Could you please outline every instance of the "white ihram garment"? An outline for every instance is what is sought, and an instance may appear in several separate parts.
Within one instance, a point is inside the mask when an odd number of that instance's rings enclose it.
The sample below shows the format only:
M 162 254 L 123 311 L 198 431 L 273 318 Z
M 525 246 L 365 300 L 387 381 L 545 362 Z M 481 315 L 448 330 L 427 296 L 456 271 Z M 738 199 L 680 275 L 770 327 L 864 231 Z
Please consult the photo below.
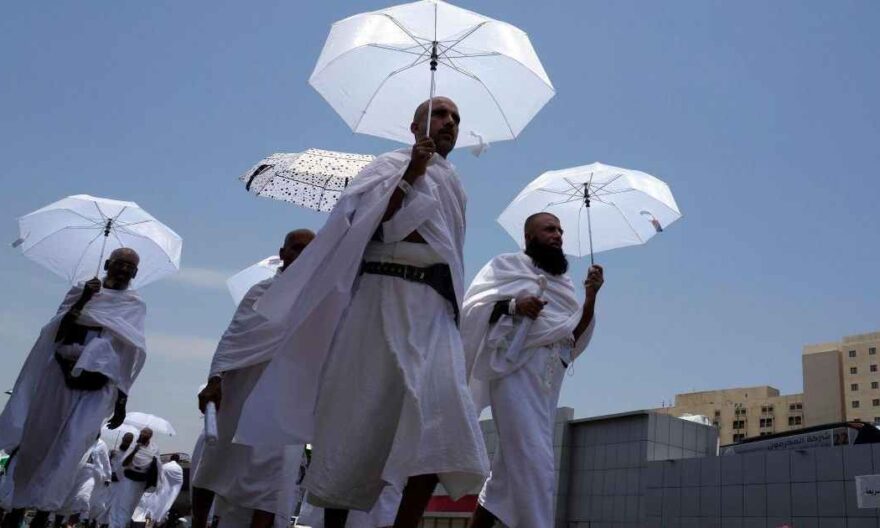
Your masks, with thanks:
M 378 500 L 370 512 L 354 511 L 349 513 L 346 524 L 346 528 L 381 528 L 393 526 L 402 496 L 401 492 L 388 485 L 382 492 Z M 324 510 L 304 502 L 301 513 L 297 520 L 297 524 L 314 528 L 324 528 Z
M 104 482 L 110 479 L 109 457 L 105 443 L 99 439 L 88 453 L 84 456 L 76 477 L 74 486 L 65 503 L 56 513 L 67 516 L 72 515 L 78 515 L 86 519 L 90 519 L 91 506 L 94 494 L 104 487 Z
M 154 461 L 161 468 L 159 461 L 158 450 L 153 443 L 138 449 L 129 465 L 122 464 L 118 476 L 118 481 L 109 513 L 109 528 L 126 528 L 131 520 L 141 498 L 148 489 L 148 482 L 132 480 L 124 475 L 125 469 L 133 469 L 144 473 Z M 155 490 L 161 493 L 161 479 L 159 479 Z M 127 459 L 131 452 L 130 450 L 123 456 L 122 460 Z M 136 444 L 130 449 L 137 449 Z
M 118 291 L 104 288 L 87 303 L 77 324 L 104 328 L 102 334 L 89 340 L 86 345 L 56 345 L 55 339 L 60 322 L 67 311 L 81 295 L 83 286 L 76 286 L 69 291 L 57 314 L 42 330 L 21 371 L 0 419 L 0 448 L 9 451 L 18 445 L 13 506 L 55 511 L 61 508 L 72 488 L 81 460 L 99 434 L 102 424 L 113 412 L 117 389 L 127 394 L 145 361 L 144 334 L 145 306 L 139 295 L 131 290 Z M 62 371 L 54 357 L 56 351 L 64 357 L 77 360 L 72 374 L 77 375 L 83 370 L 104 374 L 109 380 L 101 389 L 92 391 L 74 390 L 67 387 Z
M 469 366 L 470 384 L 478 410 L 491 404 L 493 418 L 499 434 L 499 446 L 492 463 L 492 471 L 479 497 L 479 503 L 511 528 L 549 528 L 555 526 L 554 502 L 555 484 L 553 442 L 554 423 L 559 395 L 566 368 L 586 347 L 592 335 L 595 318 L 575 343 L 573 333 L 583 313 L 568 275 L 553 276 L 535 266 L 524 252 L 497 256 L 479 272 L 467 293 L 463 308 L 463 337 Z M 537 295 L 539 275 L 547 277 L 547 287 L 542 297 L 547 302 L 540 315 L 532 324 L 524 345 L 515 357 L 507 357 L 508 347 L 523 318 L 504 315 L 494 324 L 488 323 L 496 301 L 507 301 L 524 292 Z
M 322 230 L 291 266 L 258 301 L 256 310 L 267 317 L 282 319 L 287 334 L 247 401 L 235 438 L 248 445 L 302 443 L 344 432 L 330 441 L 316 444 L 305 486 L 314 500 L 338 507 L 370 511 L 386 482 L 400 488 L 410 475 L 435 472 L 454 498 L 462 495 L 485 479 L 488 463 L 476 413 L 467 391 L 461 341 L 452 316 L 451 304 L 426 285 L 393 277 L 358 274 L 368 245 L 381 224 L 383 242 L 370 248 L 393 259 L 411 256 L 416 266 L 441 261 L 449 266 L 458 303 L 463 293 L 464 192 L 450 163 L 436 154 L 429 164 L 426 174 L 417 179 L 399 211 L 387 222 L 381 223 L 388 203 L 409 162 L 409 149 L 383 154 L 361 172 L 341 197 Z M 410 244 L 399 242 L 416 229 L 428 243 L 406 255 Z M 343 476 L 357 474 L 358 482 L 353 489 Z M 375 407 L 384 402 L 394 402 L 391 408 Z M 354 450 L 343 454 L 342 443 Z
M 110 494 L 110 486 L 112 475 L 112 468 L 109 456 L 109 451 L 108 447 L 104 441 L 99 439 L 92 451 L 92 462 L 94 466 L 93 476 L 95 480 L 93 490 L 89 500 L 89 513 L 88 518 L 95 521 L 106 510 L 107 504 Z
M 133 522 L 146 522 L 147 518 L 152 519 L 155 524 L 163 522 L 178 496 L 181 490 L 183 481 L 183 470 L 177 462 L 171 461 L 161 466 L 159 478 L 161 482 L 157 487 L 156 491 L 144 493 L 132 517 Z
M 274 277 L 260 282 L 251 288 L 240 303 L 230 324 L 219 343 L 212 362 L 210 376 L 222 374 L 222 401 L 217 414 L 218 438 L 216 444 L 205 444 L 197 472 L 193 471 L 193 486 L 210 490 L 231 504 L 246 509 L 270 512 L 283 519 L 290 519 L 297 476 L 304 445 L 255 447 L 233 443 L 233 437 L 237 428 L 244 403 L 265 368 L 274 348 L 283 338 L 284 332 L 277 322 L 266 319 L 254 310 L 254 304 L 274 281 Z

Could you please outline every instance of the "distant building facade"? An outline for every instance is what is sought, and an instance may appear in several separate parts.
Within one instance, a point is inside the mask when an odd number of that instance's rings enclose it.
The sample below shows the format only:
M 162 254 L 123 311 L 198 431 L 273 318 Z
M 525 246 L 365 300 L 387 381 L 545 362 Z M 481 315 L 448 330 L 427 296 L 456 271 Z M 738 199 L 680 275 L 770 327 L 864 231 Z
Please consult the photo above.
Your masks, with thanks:
M 655 409 L 656 412 L 676 416 L 689 414 L 706 416 L 718 429 L 721 444 L 735 443 L 743 439 L 794 430 L 810 426 L 857 420 L 880 425 L 880 332 L 844 336 L 841 341 L 804 346 L 802 357 L 804 393 L 784 395 L 771 386 L 746 387 L 677 394 L 673 406 Z
M 655 412 L 679 417 L 686 414 L 706 416 L 719 431 L 719 440 L 722 445 L 738 442 L 742 439 L 799 429 L 805 426 L 804 394 L 781 395 L 778 389 L 768 386 L 758 386 L 679 394 L 675 396 L 675 406 L 655 409 Z

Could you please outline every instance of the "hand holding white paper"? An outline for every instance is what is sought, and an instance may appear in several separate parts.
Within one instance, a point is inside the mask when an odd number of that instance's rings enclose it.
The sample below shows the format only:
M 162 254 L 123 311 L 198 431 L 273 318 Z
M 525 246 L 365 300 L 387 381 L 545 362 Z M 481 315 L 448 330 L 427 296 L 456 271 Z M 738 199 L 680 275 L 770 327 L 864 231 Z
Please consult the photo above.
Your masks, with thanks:
M 212 445 L 216 443 L 218 439 L 217 421 L 216 412 L 216 405 L 212 402 L 208 402 L 206 406 L 204 417 L 204 426 L 205 440 L 207 444 Z
M 519 326 L 504 356 L 508 361 L 515 362 L 518 357 L 528 335 L 534 320 L 528 317 L 526 317 Z M 539 275 L 537 279 L 539 287 L 536 296 L 540 298 L 544 293 L 547 285 L 547 278 L 543 275 Z

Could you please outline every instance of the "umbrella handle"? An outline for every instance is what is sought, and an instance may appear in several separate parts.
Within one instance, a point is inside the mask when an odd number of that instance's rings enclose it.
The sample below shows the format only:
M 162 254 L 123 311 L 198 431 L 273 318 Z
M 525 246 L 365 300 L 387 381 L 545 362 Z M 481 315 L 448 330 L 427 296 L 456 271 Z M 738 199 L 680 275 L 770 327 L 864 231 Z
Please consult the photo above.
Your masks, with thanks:
M 95 278 L 98 278 L 104 258 L 107 240 L 111 231 L 112 227 L 113 219 L 109 217 L 104 228 L 102 246 L 99 258 L 95 275 Z

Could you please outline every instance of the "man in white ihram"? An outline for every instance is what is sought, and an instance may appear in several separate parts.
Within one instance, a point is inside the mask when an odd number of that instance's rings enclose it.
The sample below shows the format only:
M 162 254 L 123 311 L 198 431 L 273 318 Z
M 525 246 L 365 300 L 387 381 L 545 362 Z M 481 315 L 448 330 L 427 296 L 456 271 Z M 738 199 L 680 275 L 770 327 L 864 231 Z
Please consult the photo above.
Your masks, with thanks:
M 416 527 L 439 480 L 454 498 L 481 484 L 487 473 L 488 462 L 476 414 L 467 386 L 462 346 L 456 320 L 464 289 L 462 252 L 465 232 L 465 193 L 447 156 L 455 145 L 460 117 L 456 105 L 445 97 L 436 97 L 430 112 L 428 100 L 417 108 L 410 128 L 417 141 L 413 147 L 381 155 L 350 182 L 320 233 L 288 272 L 279 277 L 257 304 L 257 310 L 268 317 L 282 317 L 288 334 L 248 400 L 236 437 L 247 444 L 312 442 L 314 452 L 303 484 L 313 505 L 325 508 L 325 528 L 343 528 L 349 510 L 370 511 L 387 484 L 403 491 L 394 528 Z M 430 135 L 425 134 L 430 113 Z
M 529 216 L 524 225 L 526 251 L 496 256 L 478 273 L 467 293 L 463 307 L 463 337 L 469 368 L 470 383 L 478 411 L 491 404 L 493 418 L 499 433 L 499 446 L 492 463 L 492 471 L 479 497 L 479 505 L 471 520 L 470 528 L 491 528 L 498 519 L 508 528 L 550 528 L 555 526 L 553 497 L 555 490 L 553 437 L 556 408 L 566 367 L 588 346 L 593 330 L 596 296 L 604 281 L 602 267 L 592 266 L 585 281 L 586 297 L 582 306 L 578 301 L 575 288 L 567 273 L 568 263 L 562 249 L 563 231 L 557 218 L 548 212 Z M 518 351 L 514 336 L 523 322 L 531 323 Z M 539 297 L 539 283 L 545 281 L 546 289 Z
M 278 254 L 283 263 L 277 275 L 253 286 L 239 304 L 231 322 L 219 343 L 212 362 L 207 385 L 199 394 L 199 406 L 203 413 L 208 402 L 213 402 L 217 406 L 218 441 L 214 444 L 205 444 L 198 468 L 193 474 L 193 528 L 205 528 L 215 493 L 228 504 L 251 511 L 250 528 L 270 528 L 277 517 L 286 524 L 290 517 L 296 485 L 296 476 L 303 451 L 303 445 L 254 448 L 232 443 L 244 402 L 271 358 L 275 348 L 284 336 L 283 328 L 261 316 L 254 309 L 254 305 L 280 274 L 292 264 L 315 236 L 309 229 L 289 231 Z
M 75 526 L 83 519 L 94 520 L 91 516 L 93 499 L 98 499 L 103 491 L 110 483 L 112 471 L 110 465 L 108 446 L 98 437 L 96 442 L 85 456 L 76 477 L 74 486 L 65 503 L 55 514 L 66 515 L 66 525 Z
M 133 526 L 143 525 L 150 521 L 154 527 L 165 522 L 167 515 L 177 498 L 181 490 L 184 476 L 182 468 L 179 464 L 180 458 L 178 454 L 173 454 L 168 462 L 162 465 L 159 474 L 160 481 L 156 491 L 143 494 L 136 508 L 132 517 Z
M 37 509 L 38 513 L 30 525 L 34 528 L 42 528 L 48 520 L 48 512 L 60 509 L 72 488 L 82 458 L 93 444 L 105 420 L 111 416 L 108 427 L 117 428 L 125 418 L 127 395 L 145 360 L 144 328 L 145 306 L 139 295 L 128 287 L 137 272 L 139 260 L 137 253 L 125 247 L 112 252 L 105 264 L 106 275 L 103 282 L 96 278 L 70 290 L 54 318 L 43 328 L 20 373 L 11 396 L 0 418 L 0 448 L 8 452 L 17 448 L 13 480 L 13 512 L 4 519 L 4 527 L 18 527 L 25 508 Z
M 152 491 L 161 492 L 160 472 L 161 468 L 158 448 L 152 440 L 153 432 L 150 428 L 143 428 L 140 432 L 137 440 L 133 447 L 125 454 L 121 466 L 121 475 L 117 475 L 119 480 L 109 512 L 109 528 L 126 528 L 132 519 L 135 510 L 145 492 Z

